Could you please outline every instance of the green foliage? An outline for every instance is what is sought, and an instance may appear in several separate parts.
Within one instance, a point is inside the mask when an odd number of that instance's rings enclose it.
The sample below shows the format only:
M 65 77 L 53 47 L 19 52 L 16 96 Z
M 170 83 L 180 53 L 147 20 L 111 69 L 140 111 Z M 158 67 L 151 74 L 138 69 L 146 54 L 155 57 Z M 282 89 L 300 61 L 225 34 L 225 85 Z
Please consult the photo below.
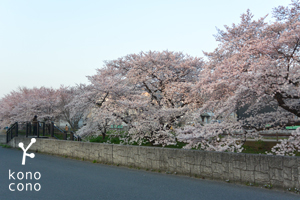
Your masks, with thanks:
M 120 135 L 118 134 L 123 135 L 127 133 L 123 130 L 119 129 L 120 130 L 116 129 L 109 129 L 106 133 L 106 135 Z
M 18 135 L 26 135 L 26 131 L 24 130 L 18 130 Z
M 89 139 L 90 142 L 103 143 L 109 143 L 116 144 L 120 144 L 120 140 L 119 137 L 114 137 L 106 136 L 104 140 L 102 136 L 103 135 L 98 135 L 100 136 L 93 136 L 90 138 Z
M 259 154 L 266 154 L 266 152 L 270 152 L 271 148 L 278 142 L 267 142 L 260 140 L 256 141 L 248 141 L 243 145 L 243 149 L 242 153 Z M 102 143 L 119 144 L 122 142 L 119 137 L 115 136 L 113 136 L 107 135 L 104 140 L 101 135 L 98 136 L 93 136 L 89 138 L 88 137 L 88 141 L 98 143 Z M 166 148 L 176 148 L 181 149 L 187 144 L 183 142 L 177 142 L 177 144 L 175 145 L 170 145 L 164 147 Z M 162 145 L 154 145 L 146 140 L 144 140 L 141 145 L 141 146 L 145 146 L 162 147 Z M 137 147 L 138 143 L 136 142 L 132 143 L 130 144 L 132 145 L 136 145 Z M 193 150 L 199 150 L 200 148 L 199 146 L 197 149 L 193 148 Z M 296 156 L 300 156 L 300 152 L 296 154 Z
M 164 146 L 167 148 L 182 148 L 187 144 L 183 142 L 177 142 L 177 144 L 176 145 L 172 145 Z
M 271 184 L 265 184 L 264 187 L 268 189 L 272 189 L 273 187 L 273 185 Z
M 107 142 L 107 136 L 104 140 L 102 137 L 103 136 L 93 136 L 89 138 L 89 140 L 90 142 L 103 143 Z
M 59 132 L 58 132 L 54 132 L 54 136 L 58 139 L 63 140 L 63 136 L 64 138 L 63 133 Z
M 146 139 L 141 139 L 142 143 L 141 141 L 141 145 L 140 145 L 136 142 L 130 143 L 130 145 L 134 145 L 145 146 L 153 146 L 153 144 Z M 160 145 L 155 145 L 158 146 Z
M 277 142 L 267 142 L 260 140 L 256 141 L 247 141 L 243 146 L 244 149 L 243 149 L 242 153 L 262 154 L 266 154 L 266 152 L 270 152 L 272 147 L 276 145 Z
M 121 142 L 120 138 L 116 136 L 106 136 L 104 140 L 102 136 L 103 135 L 98 135 L 100 136 L 93 136 L 89 138 L 88 137 L 88 141 L 98 143 L 107 143 L 116 144 L 120 144 Z M 172 145 L 164 146 L 167 148 L 182 148 L 187 144 L 183 142 L 177 142 L 177 144 L 176 145 Z M 147 146 L 162 147 L 162 145 L 154 145 L 150 142 L 145 139 L 144 139 L 141 145 L 142 146 Z M 129 145 L 140 145 L 136 142 L 134 142 Z
M 4 148 L 11 148 L 11 146 L 4 144 L 0 144 L 0 146 L 2 146 Z

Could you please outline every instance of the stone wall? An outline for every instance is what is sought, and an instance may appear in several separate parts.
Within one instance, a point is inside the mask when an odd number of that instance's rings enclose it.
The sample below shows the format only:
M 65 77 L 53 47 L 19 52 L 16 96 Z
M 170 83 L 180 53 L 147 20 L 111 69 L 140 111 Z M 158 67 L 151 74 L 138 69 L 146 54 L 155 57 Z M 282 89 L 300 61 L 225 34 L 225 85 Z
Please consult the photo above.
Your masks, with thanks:
M 175 173 L 204 178 L 227 181 L 245 184 L 245 183 L 261 185 L 270 184 L 278 188 L 300 188 L 300 158 L 296 157 L 276 156 L 235 153 L 209 152 L 204 151 L 164 148 L 146 147 L 123 145 L 117 145 L 68 141 L 45 139 L 37 139 L 36 143 L 32 145 L 31 150 L 53 154 L 89 160 L 96 160 L 97 162 L 134 167 L 165 172 Z M 30 142 L 30 138 L 14 138 L 9 144 L 14 147 L 18 147 L 18 143 L 22 141 L 27 146 Z

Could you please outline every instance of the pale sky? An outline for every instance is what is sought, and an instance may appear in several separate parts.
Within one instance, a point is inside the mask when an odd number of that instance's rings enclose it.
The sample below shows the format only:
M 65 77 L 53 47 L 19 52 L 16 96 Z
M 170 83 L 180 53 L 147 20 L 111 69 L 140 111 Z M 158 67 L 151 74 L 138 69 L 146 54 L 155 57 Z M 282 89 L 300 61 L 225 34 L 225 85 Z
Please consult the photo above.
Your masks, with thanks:
M 103 61 L 116 59 L 125 55 L 142 51 L 160 51 L 164 50 L 179 51 L 194 56 L 203 57 L 202 51 L 213 51 L 217 46 L 213 35 L 217 33 L 216 27 L 223 29 L 223 25 L 230 25 L 234 23 L 239 23 L 241 14 L 249 8 L 254 15 L 255 19 L 262 17 L 269 13 L 271 17 L 272 8 L 282 5 L 287 6 L 292 1 L 288 0 L 253 0 L 249 1 L 241 0 L 153 0 L 149 1 L 139 0 L 104 0 L 0 0 L 0 98 L 18 88 L 24 86 L 30 88 L 43 86 L 57 88 L 61 85 L 72 86 L 81 83 L 88 83 L 86 76 L 97 74 L 95 69 L 103 67 Z

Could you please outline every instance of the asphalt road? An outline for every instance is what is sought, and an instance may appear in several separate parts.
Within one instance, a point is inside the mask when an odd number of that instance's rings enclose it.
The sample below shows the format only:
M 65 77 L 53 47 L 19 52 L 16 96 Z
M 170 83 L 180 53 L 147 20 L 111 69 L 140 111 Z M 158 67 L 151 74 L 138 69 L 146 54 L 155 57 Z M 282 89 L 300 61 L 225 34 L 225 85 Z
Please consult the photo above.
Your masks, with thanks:
M 97 164 L 91 162 L 83 161 L 36 153 L 34 159 L 27 157 L 25 166 L 21 165 L 23 150 L 9 149 L 0 147 L 0 200 L 32 200 L 36 199 L 41 200 L 97 200 L 123 199 L 126 200 L 151 200 L 179 199 L 188 200 L 236 200 L 285 200 L 300 199 L 300 195 L 273 190 L 264 189 L 221 182 L 198 179 L 181 176 L 164 174 L 113 166 Z M 38 171 L 41 175 L 40 180 L 25 180 L 26 172 L 36 173 L 36 178 L 38 178 Z M 25 191 L 26 183 L 29 187 L 30 182 L 33 186 L 38 183 L 42 188 L 38 191 Z M 20 182 L 19 189 L 24 185 L 24 191 L 18 191 L 17 186 Z M 22 178 L 22 172 L 24 175 L 23 180 L 18 180 L 17 174 L 19 171 L 19 178 Z M 16 191 L 10 191 L 9 186 L 12 182 L 11 189 Z M 11 175 L 9 181 L 9 171 L 10 169 Z M 37 184 L 35 189 L 39 189 Z M 28 179 L 30 178 L 28 173 Z

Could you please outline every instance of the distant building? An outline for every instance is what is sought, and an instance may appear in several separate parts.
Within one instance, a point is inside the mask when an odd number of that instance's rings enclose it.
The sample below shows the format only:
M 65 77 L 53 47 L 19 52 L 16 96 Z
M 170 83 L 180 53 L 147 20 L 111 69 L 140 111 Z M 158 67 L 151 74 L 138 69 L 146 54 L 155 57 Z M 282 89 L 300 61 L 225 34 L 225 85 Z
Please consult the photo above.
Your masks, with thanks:
M 236 113 L 237 117 L 237 121 L 238 120 L 244 119 L 249 117 L 253 117 L 258 114 L 268 113 L 270 112 L 274 112 L 278 109 L 272 106 L 266 106 L 259 109 L 259 110 L 248 112 L 246 111 L 248 110 L 250 106 L 249 105 L 245 105 L 245 106 L 239 108 Z
M 213 113 L 205 112 L 207 113 L 203 113 L 200 115 L 201 121 L 201 122 L 205 124 L 210 123 L 212 119 Z

